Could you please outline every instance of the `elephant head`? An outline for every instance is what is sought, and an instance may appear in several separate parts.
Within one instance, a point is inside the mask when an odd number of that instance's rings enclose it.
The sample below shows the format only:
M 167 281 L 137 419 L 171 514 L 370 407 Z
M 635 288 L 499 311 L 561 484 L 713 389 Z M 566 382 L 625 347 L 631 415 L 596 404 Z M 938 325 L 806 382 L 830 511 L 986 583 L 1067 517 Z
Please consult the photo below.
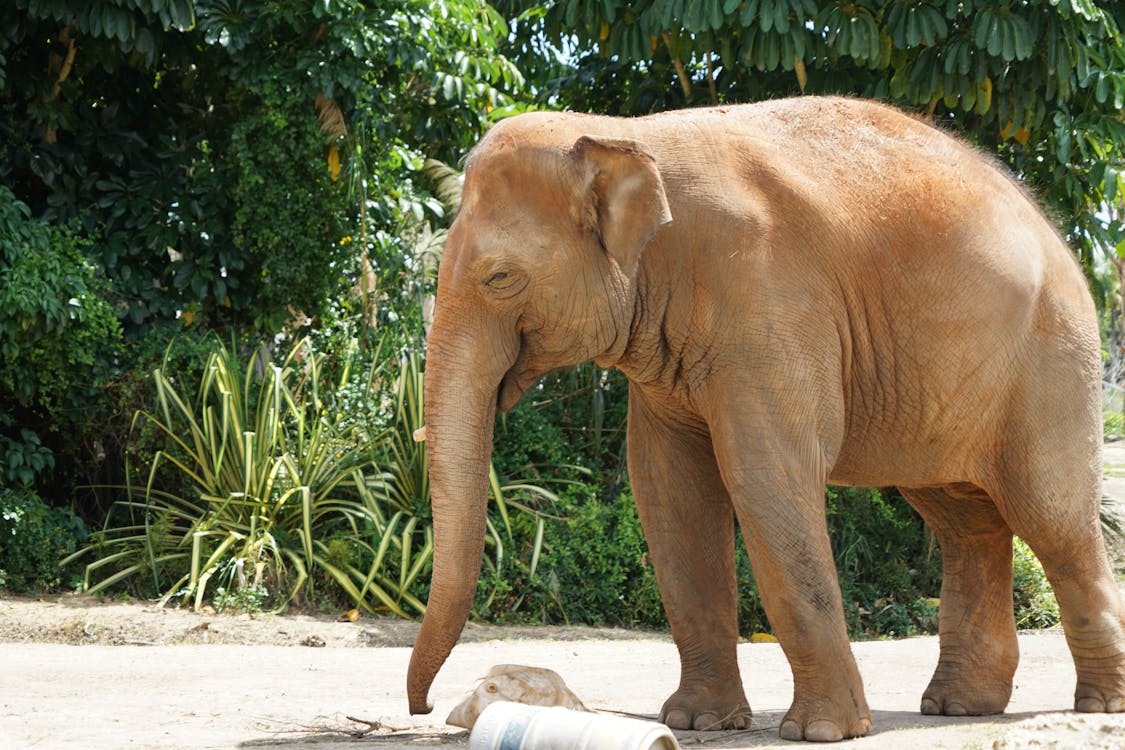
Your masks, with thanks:
M 430 684 L 454 646 L 468 617 L 480 570 L 486 527 L 487 486 L 495 415 L 512 407 L 537 379 L 552 369 L 593 359 L 607 367 L 616 362 L 628 346 L 641 251 L 659 228 L 672 219 L 656 161 L 634 141 L 582 133 L 594 119 L 532 113 L 496 125 L 467 159 L 462 208 L 449 233 L 439 273 L 436 309 L 429 339 L 425 385 L 426 438 L 429 452 L 434 531 L 434 559 L 430 597 L 407 673 L 410 713 L 428 713 Z

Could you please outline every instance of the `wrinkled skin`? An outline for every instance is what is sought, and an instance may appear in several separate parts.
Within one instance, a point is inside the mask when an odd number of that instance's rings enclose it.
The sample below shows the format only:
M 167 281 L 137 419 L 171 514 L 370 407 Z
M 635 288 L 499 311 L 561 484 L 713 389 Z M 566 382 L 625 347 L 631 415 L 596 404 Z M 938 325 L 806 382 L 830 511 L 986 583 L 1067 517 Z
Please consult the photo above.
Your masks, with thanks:
M 823 484 L 897 486 L 933 528 L 944 553 L 939 665 L 921 700 L 922 713 L 957 715 L 1001 712 L 1008 702 L 1018 655 L 1011 600 L 1013 532 L 1031 544 L 1054 586 L 1077 673 L 1076 710 L 1125 711 L 1125 606 L 1111 576 L 1098 521 L 1101 431 L 1099 343 L 1094 309 L 1079 267 L 1052 227 L 1016 184 L 969 148 L 894 109 L 860 101 L 808 97 L 747 106 L 680 112 L 629 120 L 555 113 L 523 115 L 495 126 L 467 162 L 463 207 L 450 233 L 442 265 L 426 375 L 426 405 L 435 529 L 434 584 L 407 678 L 411 711 L 426 712 L 429 685 L 458 637 L 470 607 L 483 549 L 487 472 L 496 409 L 509 409 L 543 372 L 587 360 L 618 368 L 631 380 L 627 459 L 637 504 L 682 665 L 681 682 L 660 713 L 671 727 L 743 727 L 751 718 L 734 654 L 737 640 L 734 523 L 742 529 L 767 614 L 794 673 L 794 700 L 779 730 L 784 739 L 834 740 L 865 735 L 872 721 L 847 636 L 825 518 Z

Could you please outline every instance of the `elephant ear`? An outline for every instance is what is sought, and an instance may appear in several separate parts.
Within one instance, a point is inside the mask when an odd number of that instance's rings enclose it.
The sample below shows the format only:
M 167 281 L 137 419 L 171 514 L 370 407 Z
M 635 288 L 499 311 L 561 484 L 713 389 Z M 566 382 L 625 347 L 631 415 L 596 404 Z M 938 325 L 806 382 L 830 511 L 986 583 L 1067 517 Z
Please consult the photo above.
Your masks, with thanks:
M 642 249 L 661 226 L 672 220 L 663 182 L 653 157 L 634 141 L 620 138 L 583 136 L 574 143 L 573 152 L 578 162 L 585 192 L 582 220 L 594 231 L 607 253 L 614 258 L 627 277 L 633 276 Z

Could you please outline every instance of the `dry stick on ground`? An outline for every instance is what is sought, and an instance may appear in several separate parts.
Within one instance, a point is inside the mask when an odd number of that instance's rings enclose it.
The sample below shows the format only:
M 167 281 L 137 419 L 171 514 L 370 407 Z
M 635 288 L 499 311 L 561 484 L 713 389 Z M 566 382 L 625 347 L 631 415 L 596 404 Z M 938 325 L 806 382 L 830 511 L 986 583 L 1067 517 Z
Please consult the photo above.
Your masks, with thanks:
M 713 728 L 722 722 L 722 718 L 715 724 L 700 730 L 680 730 L 691 732 L 704 731 L 709 735 L 703 738 L 697 735 L 689 738 L 678 739 L 681 745 L 687 742 L 700 745 L 716 742 L 722 742 L 730 738 L 743 735 L 774 731 L 778 729 L 779 725 L 761 726 L 752 726 L 746 729 L 725 730 Z M 595 709 L 594 713 L 613 715 L 653 722 L 652 716 L 617 710 L 603 709 Z M 733 714 L 723 718 L 730 718 Z
M 345 716 L 346 720 L 359 724 L 363 724 L 368 727 L 363 730 L 358 730 L 350 732 L 351 736 L 359 738 L 378 730 L 383 729 L 384 725 L 378 721 L 371 721 L 350 716 Z
M 323 719 L 323 723 L 292 723 L 289 728 L 274 728 L 269 718 L 258 718 L 256 722 L 259 729 L 275 735 L 344 735 L 356 738 L 366 737 L 375 732 L 385 732 L 389 735 L 403 733 L 409 731 L 418 732 L 418 737 L 431 736 L 423 730 L 438 729 L 438 727 L 394 726 L 378 720 L 373 721 L 345 715 L 345 719 L 356 724 L 366 725 L 367 729 L 357 729 L 339 724 L 338 713 L 337 718 L 317 717 Z M 433 732 L 432 736 L 438 736 L 439 732 Z

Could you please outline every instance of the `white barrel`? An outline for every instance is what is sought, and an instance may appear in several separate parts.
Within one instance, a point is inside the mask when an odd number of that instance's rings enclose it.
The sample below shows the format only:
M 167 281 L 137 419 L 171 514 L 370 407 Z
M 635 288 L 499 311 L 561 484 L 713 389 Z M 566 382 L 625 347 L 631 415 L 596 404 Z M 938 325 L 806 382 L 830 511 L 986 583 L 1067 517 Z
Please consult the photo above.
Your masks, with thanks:
M 503 701 L 489 704 L 476 721 L 470 737 L 470 750 L 680 750 L 680 746 L 671 731 L 664 724 L 612 715 L 569 710 L 561 707 L 543 707 Z

